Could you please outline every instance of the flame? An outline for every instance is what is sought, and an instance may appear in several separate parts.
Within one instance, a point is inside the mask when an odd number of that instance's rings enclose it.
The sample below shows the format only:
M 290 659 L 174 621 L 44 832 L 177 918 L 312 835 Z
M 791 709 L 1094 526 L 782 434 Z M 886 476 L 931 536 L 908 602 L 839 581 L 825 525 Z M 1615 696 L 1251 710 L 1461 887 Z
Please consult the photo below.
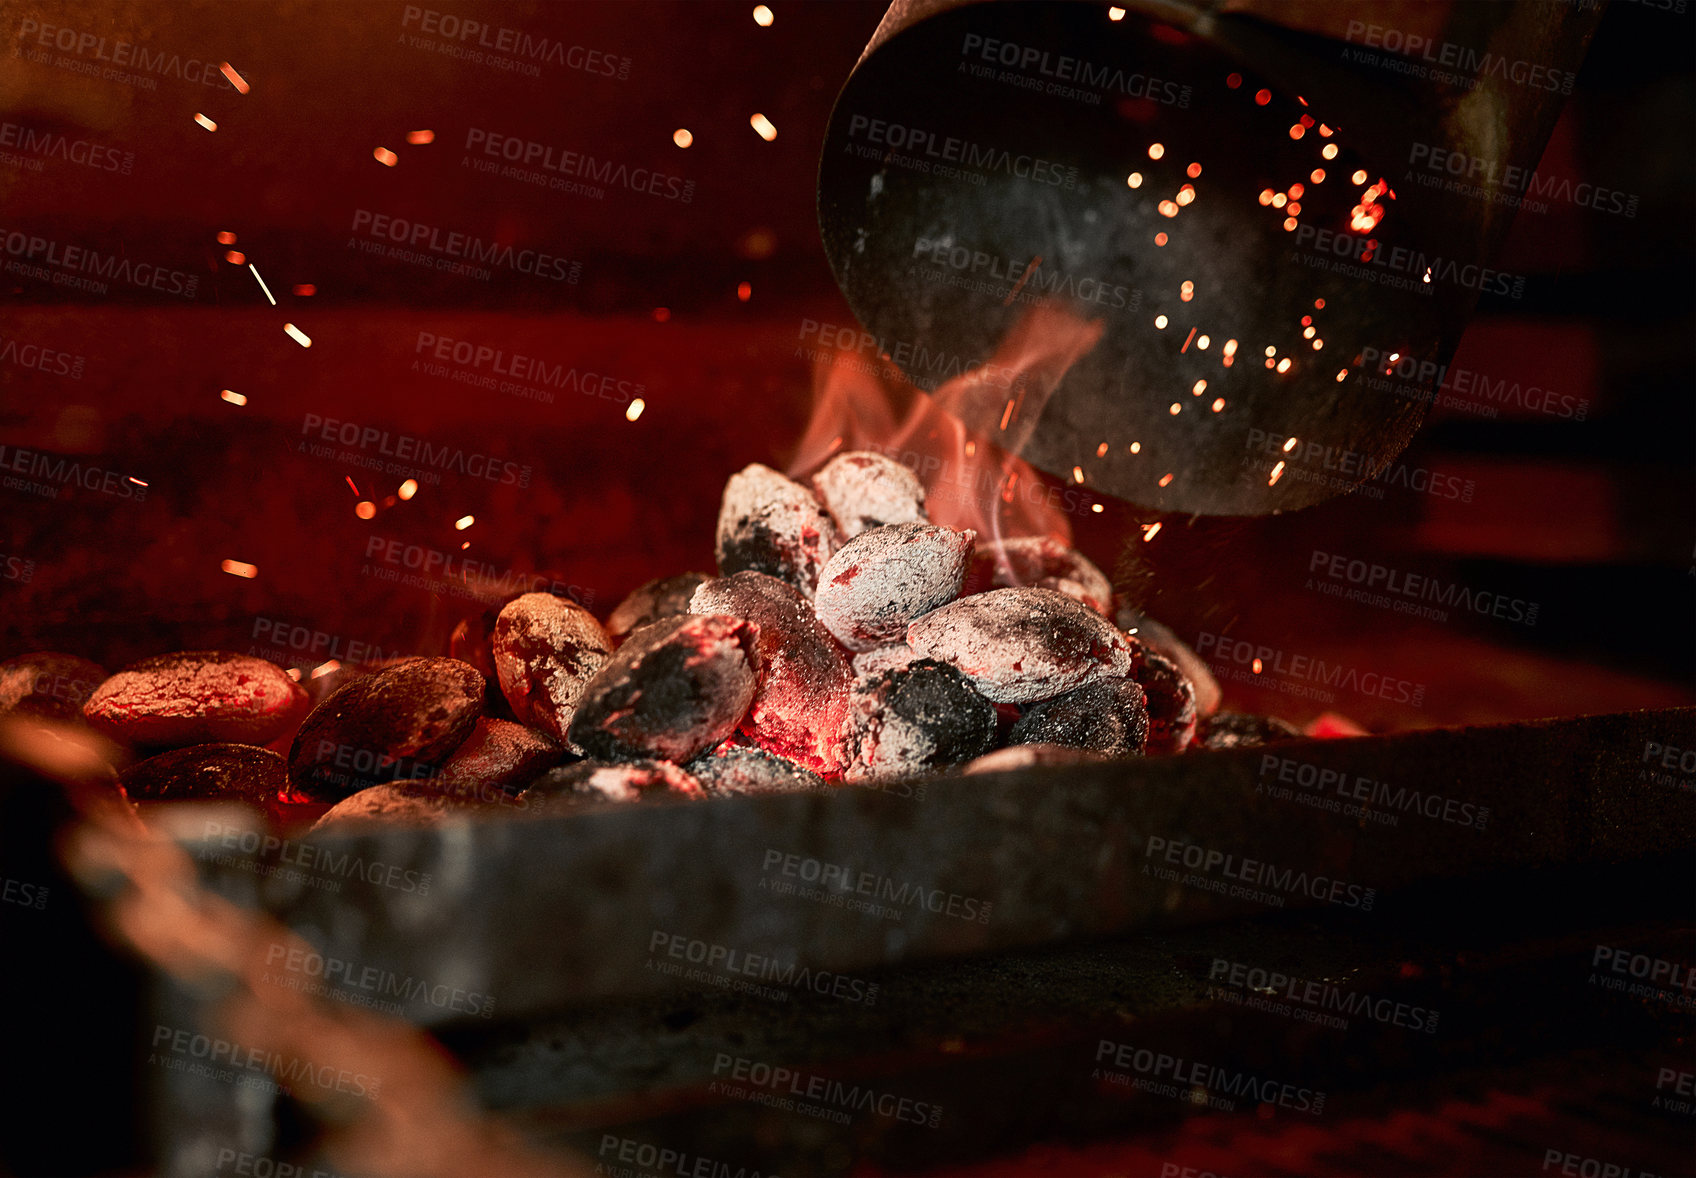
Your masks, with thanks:
M 839 451 L 874 450 L 911 466 L 926 486 L 928 515 L 939 524 L 978 531 L 981 545 L 1021 536 L 1045 536 L 1070 544 L 1070 518 L 1051 499 L 1034 469 L 1020 457 L 1048 399 L 1073 364 L 1097 344 L 1105 325 L 1099 320 L 1089 321 L 1046 303 L 1029 309 L 1004 338 L 992 357 L 927 394 L 913 385 L 890 361 L 869 364 L 862 354 L 838 350 L 814 364 L 814 409 L 788 473 L 802 480 Z M 988 431 L 969 428 L 967 422 L 999 423 Z

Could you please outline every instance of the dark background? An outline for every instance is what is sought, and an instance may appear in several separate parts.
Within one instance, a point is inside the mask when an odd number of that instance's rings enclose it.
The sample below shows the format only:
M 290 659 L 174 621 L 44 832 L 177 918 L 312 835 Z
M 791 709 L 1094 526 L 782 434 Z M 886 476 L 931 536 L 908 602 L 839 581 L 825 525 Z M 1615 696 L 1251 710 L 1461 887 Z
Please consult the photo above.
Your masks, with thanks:
M 781 4 L 767 29 L 740 3 L 460 4 L 435 10 L 629 61 L 624 79 L 546 63 L 537 78 L 417 47 L 402 4 L 0 4 L 3 121 L 134 155 L 128 176 L 13 147 L 0 160 L 0 227 L 158 265 L 199 279 L 193 300 L 123 288 L 79 294 L 7 268 L 0 276 L 0 337 L 81 358 L 75 377 L 0 358 L 0 444 L 61 454 L 116 475 L 120 493 L 58 485 L 56 497 L 0 488 L 0 553 L 19 562 L 0 584 L 0 657 L 49 647 L 116 665 L 173 647 L 280 648 L 253 634 L 281 621 L 325 635 L 318 648 L 278 651 L 304 672 L 361 642 L 389 653 L 443 651 L 453 622 L 482 608 L 490 590 L 461 578 L 413 588 L 372 576 L 372 536 L 571 586 L 601 615 L 645 578 L 710 565 L 719 487 L 749 460 L 786 466 L 806 422 L 815 376 L 801 348 L 808 322 L 852 323 L 820 249 L 814 209 L 817 161 L 830 104 L 883 12 L 879 3 Z M 1283 683 L 1227 684 L 1227 701 L 1302 721 L 1335 709 L 1376 730 L 1689 703 L 1693 676 L 1693 240 L 1692 111 L 1696 109 L 1693 15 L 1627 2 L 1608 9 L 1541 169 L 1639 196 L 1635 217 L 1557 202 L 1520 216 L 1500 266 L 1530 278 L 1523 300 L 1485 300 L 1455 359 L 1456 366 L 1589 403 L 1583 419 L 1488 405 L 1438 406 L 1402 462 L 1473 482 L 1470 502 L 1388 487 L 1271 520 L 1168 520 L 1151 543 L 1141 541 L 1148 514 L 1114 500 L 1070 517 L 1079 544 L 1135 602 L 1191 639 L 1218 632 L 1427 686 L 1420 707 L 1351 692 L 1316 700 Z M 1536 627 L 1462 614 L 1439 624 L 1324 596 L 1305 587 L 1313 552 L 1335 552 L 1539 604 Z M 488 283 L 368 256 L 349 244 L 358 209 L 545 251 L 582 263 L 572 285 L 496 270 Z M 551 191 L 467 167 L 466 136 L 474 129 L 525 138 L 692 181 L 689 202 L 610 188 L 601 199 Z M 335 419 L 529 467 L 528 486 L 498 485 L 450 471 L 403 502 L 398 475 L 300 451 L 308 417 Z M 646 411 L 627 422 L 621 398 L 557 391 L 553 403 L 469 387 L 414 368 L 420 332 L 524 354 L 640 389 Z M 136 68 L 153 89 L 18 56 L 43 51 L 31 21 L 241 72 L 251 93 Z M 227 249 L 241 250 L 279 299 L 275 309 Z M 749 128 L 756 111 L 778 127 L 772 143 Z M 258 566 L 252 580 L 222 572 L 225 559 Z M 294 321 L 314 342 L 304 350 L 282 333 Z

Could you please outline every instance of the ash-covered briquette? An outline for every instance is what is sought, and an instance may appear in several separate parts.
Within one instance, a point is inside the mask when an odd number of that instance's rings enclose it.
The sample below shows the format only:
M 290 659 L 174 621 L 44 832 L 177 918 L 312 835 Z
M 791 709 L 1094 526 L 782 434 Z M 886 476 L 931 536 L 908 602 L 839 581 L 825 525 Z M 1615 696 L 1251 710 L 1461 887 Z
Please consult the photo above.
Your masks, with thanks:
M 710 578 L 709 573 L 687 572 L 679 575 L 651 580 L 634 590 L 613 609 L 606 622 L 606 632 L 615 643 L 621 642 L 636 629 L 662 619 L 690 612 L 690 601 L 696 589 Z
M 748 711 L 756 689 L 759 664 L 757 652 L 758 626 L 733 616 L 688 614 L 662 620 L 634 632 L 586 687 L 569 732 L 571 742 L 593 757 L 609 760 L 659 759 L 683 763 L 728 738 Z
M 1031 586 L 1056 590 L 1084 603 L 1105 617 L 1111 617 L 1113 590 L 1111 582 L 1101 569 L 1074 548 L 1048 536 L 1007 538 L 997 543 L 987 540 L 977 547 L 963 588 L 966 595 L 983 592 L 995 587 Z
M 495 794 L 516 794 L 540 774 L 557 765 L 569 755 L 564 747 L 547 734 L 513 722 L 485 717 L 478 719 L 471 733 L 428 781 L 438 792 L 474 796 L 480 800 L 500 800 Z
M 1158 755 L 1183 752 L 1190 744 L 1196 730 L 1197 716 L 1194 688 L 1175 662 L 1154 650 L 1144 647 L 1133 676 L 1144 689 L 1148 714 L 1147 755 Z
M 756 747 L 728 745 L 684 765 L 710 796 L 725 796 L 822 791 L 830 788 L 818 774 L 788 759 Z
M 922 656 L 945 662 L 962 672 L 980 694 L 995 702 L 1028 703 L 1052 698 L 1099 678 L 1121 677 L 1131 672 L 1133 656 L 1130 640 L 1096 612 L 1071 597 L 1051 589 L 1026 587 L 999 589 L 957 600 L 919 619 L 908 628 L 907 643 Z
M 757 625 L 758 682 L 752 703 L 739 728 L 751 742 L 826 774 L 840 774 L 844 760 L 842 729 L 853 675 L 846 656 L 813 612 L 813 606 L 794 587 L 769 575 L 749 571 L 707 581 L 695 591 L 689 608 L 691 613 L 729 615 Z
M 832 518 L 842 539 L 848 540 L 871 528 L 902 523 L 927 522 L 924 487 L 912 469 L 891 458 L 871 451 L 850 451 L 834 457 L 812 477 L 812 485 Z
M 140 746 L 171 747 L 218 742 L 265 744 L 286 734 L 307 714 L 308 694 L 278 666 L 255 657 L 224 651 L 182 651 L 142 660 L 109 677 L 92 693 L 82 711 L 94 729 L 119 742 Z
M 1148 737 L 1149 719 L 1142 686 L 1131 677 L 1096 680 L 1059 697 L 1031 706 L 1015 724 L 1009 738 L 1013 745 L 1041 744 L 1074 747 L 1116 758 L 1143 754 Z
M 1070 746 L 1037 743 L 1012 746 L 996 750 L 970 762 L 960 771 L 966 775 L 1017 770 L 1046 765 L 1071 764 L 1108 759 L 1105 754 Z
M 342 799 L 315 822 L 311 829 L 314 834 L 329 829 L 353 829 L 400 824 L 435 826 L 452 815 L 472 808 L 451 797 L 433 791 L 428 781 L 401 780 L 371 786 Z
M 869 675 L 906 666 L 917 660 L 920 656 L 905 641 L 854 654 L 852 660 L 852 668 L 856 677 Z
M 593 615 L 572 601 L 546 593 L 526 593 L 502 607 L 494 630 L 492 648 L 500 688 L 519 723 L 539 728 L 563 742 L 586 685 L 612 655 L 613 645 Z
M 13 713 L 74 722 L 82 720 L 84 704 L 108 676 L 107 670 L 87 659 L 61 652 L 35 652 L 18 656 L 0 663 L 0 714 Z
M 1175 663 L 1194 688 L 1198 716 L 1209 716 L 1218 710 L 1222 697 L 1222 688 L 1206 663 L 1166 625 L 1128 606 L 1118 611 L 1116 621 L 1121 629 L 1132 634 L 1146 647 L 1158 652 Z
M 409 659 L 346 683 L 312 710 L 296 736 L 289 755 L 289 777 L 293 788 L 313 800 L 336 801 L 372 785 L 399 778 L 427 777 L 469 737 L 483 708 L 486 681 L 474 666 L 454 659 L 434 657 Z
M 814 601 L 819 620 L 845 646 L 860 653 L 901 640 L 911 622 L 953 600 L 959 593 L 976 534 L 926 523 L 910 523 L 871 528 L 843 545 L 823 568 Z
M 262 805 L 275 802 L 288 787 L 287 760 L 271 750 L 252 745 L 232 743 L 209 743 L 171 750 L 129 765 L 119 776 L 119 782 L 133 801 L 168 801 L 194 799 L 247 801 Z
M 821 570 L 839 544 L 833 521 L 808 488 L 757 462 L 732 476 L 725 487 L 718 520 L 715 551 L 719 574 L 726 576 L 743 571 L 762 572 L 790 583 L 811 599 Z
M 882 672 L 856 680 L 851 696 L 848 733 L 850 759 L 844 776 L 852 780 L 916 775 L 938 771 L 982 755 L 993 747 L 997 726 L 996 707 L 972 689 L 955 668 L 932 660 L 920 660 L 906 667 Z
M 701 800 L 708 795 L 702 784 L 682 768 L 668 761 L 642 760 L 621 763 L 587 760 L 549 771 L 535 780 L 516 800 L 515 807 L 530 815 L 559 813 L 587 807 L 641 802 Z
M 1277 717 L 1235 712 L 1217 712 L 1198 721 L 1191 747 L 1210 749 L 1249 748 L 1299 738 L 1303 735 L 1300 729 Z

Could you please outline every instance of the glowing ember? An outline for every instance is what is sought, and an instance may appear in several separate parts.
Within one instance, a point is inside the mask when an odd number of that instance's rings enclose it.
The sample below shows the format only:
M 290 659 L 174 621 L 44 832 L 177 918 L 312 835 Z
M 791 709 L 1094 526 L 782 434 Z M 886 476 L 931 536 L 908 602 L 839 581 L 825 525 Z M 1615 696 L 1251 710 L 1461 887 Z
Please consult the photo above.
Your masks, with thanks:
M 1185 184 L 1179 191 L 1176 197 L 1176 202 L 1181 206 L 1186 206 L 1194 201 L 1196 193 L 1192 185 Z
M 1144 531 L 1143 542 L 1150 542 L 1159 532 L 1162 526 L 1161 522 L 1158 521 L 1144 526 Z M 1161 485 L 1165 485 L 1164 479 Z
M 1299 223 L 1295 216 L 1288 216 L 1283 223 L 1283 227 L 1285 231 L 1294 231 L 1297 227 Z
M 1196 344 L 1199 350 L 1207 350 L 1210 345 L 1210 337 L 1204 334 L 1197 339 Z
M 1162 158 L 1164 154 L 1164 148 L 1162 144 L 1158 143 L 1153 143 L 1148 149 L 1149 158 L 1153 160 L 1158 160 Z
M 1162 200 L 1157 207 L 1160 214 L 1168 218 L 1175 217 L 1179 210 L 1179 206 L 1174 202 L 1170 200 Z
M 1268 206 L 1272 204 L 1275 195 L 1270 188 L 1262 190 L 1257 199 L 1262 206 Z
M 1316 333 L 1316 328 L 1310 325 L 1305 328 L 1303 333 L 1304 338 L 1312 339 Z M 1309 317 L 1304 317 L 1304 322 L 1307 322 Z
M 1292 361 L 1288 358 L 1284 358 L 1278 362 L 1277 371 L 1281 374 L 1286 373 L 1290 369 Z
M 1242 81 L 1241 75 L 1236 73 L 1232 73 L 1227 76 L 1226 83 L 1228 88 L 1235 89 L 1240 88 Z
M 1168 486 L 1174 479 L 1176 475 L 1172 472 L 1167 472 L 1159 481 L 1159 486 L 1163 487 Z
M 1127 183 L 1128 187 L 1135 189 L 1140 187 L 1143 181 L 1143 175 L 1139 172 L 1133 172 L 1127 178 Z
M 226 252 L 225 257 L 225 261 L 230 264 L 237 265 L 244 264 L 246 260 L 244 254 L 239 251 L 231 250 Z
M 1000 430 L 1005 431 L 1008 427 L 1012 415 L 1015 407 L 1015 399 L 1009 399 L 1006 404 L 999 425 Z
M 298 297 L 313 297 L 316 293 L 316 286 L 313 284 L 296 284 L 292 289 L 292 293 Z
M 685 149 L 691 146 L 694 140 L 692 133 L 687 128 L 678 128 L 673 132 L 672 140 L 677 147 Z
M 1347 378 L 1348 371 L 1346 368 L 1338 371 L 1336 379 L 1339 384 Z
M 248 563 L 229 559 L 221 561 L 221 570 L 228 574 L 248 579 L 257 578 L 258 570 L 256 566 Z
M 767 117 L 760 113 L 756 113 L 750 117 L 750 125 L 761 138 L 769 142 L 774 141 L 777 136 L 777 130 L 772 122 Z
M 332 659 L 314 668 L 310 673 L 310 678 L 315 679 L 333 673 L 341 668 L 339 660 Z
M 1072 469 L 1073 478 L 1075 482 L 1080 484 L 1084 482 L 1084 473 L 1080 467 L 1075 465 Z
M 237 235 L 229 231 L 220 231 L 217 235 L 216 239 L 220 244 L 229 245 L 235 244 L 237 240 Z
M 1305 134 L 1305 128 L 1298 123 L 1291 126 L 1289 130 L 1289 137 L 1293 140 L 1300 140 Z
M 356 504 L 355 511 L 356 516 L 362 520 L 371 520 L 376 514 L 376 505 L 372 502 L 367 500 L 363 500 Z
M 1351 182 L 1357 185 L 1365 184 L 1368 174 L 1365 170 L 1357 170 L 1351 177 Z
M 1287 195 L 1280 193 L 1274 195 L 1271 199 L 1272 206 L 1276 208 L 1283 208 L 1288 201 Z
M 1164 330 L 1167 326 L 1169 321 L 1166 315 L 1163 314 L 1156 316 L 1154 322 L 1155 327 L 1160 330 Z
M 1268 346 L 1265 350 L 1264 355 L 1269 358 L 1276 356 L 1276 346 Z
M 1257 92 L 1254 99 L 1257 105 L 1264 106 L 1270 103 L 1271 97 L 1271 92 L 1265 88 Z
M 1322 183 L 1326 177 L 1325 171 L 1320 168 L 1316 168 L 1310 174 L 1310 181 L 1315 184 Z
M 1100 502 L 1091 504 L 1091 510 L 1095 513 L 1101 513 L 1105 510 L 1103 506 Z
M 150 486 L 150 484 L 133 476 L 129 476 L 128 481 L 136 485 L 144 487 Z
M 409 478 L 402 483 L 398 489 L 397 494 L 401 500 L 410 500 L 417 492 L 419 485 L 416 480 Z
M 1253 659 L 1252 667 L 1253 673 L 1258 675 L 1262 672 L 1263 666 L 1262 660 L 1258 658 Z
M 1325 342 L 1321 339 L 1315 339 L 1312 343 L 1312 349 L 1316 351 L 1322 350 Z
M 244 395 L 225 388 L 220 394 L 221 400 L 237 406 L 245 406 L 247 403 L 247 399 Z
M 313 345 L 310 338 L 292 323 L 284 323 L 284 331 L 304 348 L 309 348 Z
M 1216 398 L 1211 407 L 1212 411 L 1216 413 L 1220 412 L 1224 409 L 1226 402 L 1224 398 Z
M 1334 159 L 1339 152 L 1338 145 L 1334 144 L 1326 144 L 1322 149 L 1322 158 L 1329 160 Z
M 385 166 L 394 167 L 398 161 L 398 157 L 394 152 L 384 147 L 379 146 L 373 150 L 373 156 L 377 161 Z
M 1194 339 L 1196 332 L 1196 328 L 1192 326 L 1183 344 L 1180 349 L 1180 353 L 1187 353 L 1190 342 Z
M 1322 298 L 1316 300 L 1314 305 L 1316 309 L 1324 309 L 1325 305 L 1325 300 Z
M 1140 442 L 1134 442 L 1129 445 L 1128 449 L 1131 454 L 1139 454 L 1141 449 Z
M 1164 232 L 1160 232 L 1155 235 L 1155 243 L 1158 247 L 1162 247 L 1166 245 L 1169 239 L 1168 235 Z
M 1285 462 L 1281 459 L 1273 469 L 1269 479 L 1268 486 L 1275 485 L 1285 468 Z
M 1186 280 L 1181 284 L 1180 291 L 1180 300 L 1187 302 L 1192 300 L 1194 295 L 1194 286 L 1193 281 Z
M 751 296 L 751 283 L 745 281 L 738 284 L 737 291 L 737 296 L 739 301 L 746 302 L 750 300 Z
M 209 132 L 215 132 L 217 129 L 217 123 L 201 113 L 197 113 L 194 117 L 194 121 Z
M 1173 402 L 1169 408 L 1169 414 L 1175 416 L 1181 413 L 1182 409 L 1181 403 L 1177 402 Z
M 276 305 L 276 300 L 256 268 L 252 263 L 248 263 L 249 268 L 271 305 Z
M 360 491 L 351 476 L 344 476 L 345 481 L 356 498 L 360 497 Z
M 1197 162 L 1192 162 L 1186 170 L 1186 174 L 1192 179 L 1199 177 L 1203 167 Z
M 1108 8 L 1108 20 L 1116 22 L 1121 21 L 1126 13 L 1126 9 L 1116 6 Z
M 463 531 L 473 525 L 475 521 L 475 516 L 467 514 L 455 521 L 454 526 L 456 530 Z
M 1287 192 L 1291 201 L 1299 200 L 1305 190 L 1303 185 L 1298 182 L 1291 185 Z
M 1301 209 L 1300 203 L 1292 200 L 1287 207 L 1287 211 L 1290 217 L 1294 217 L 1299 216 Z
M 406 137 L 407 143 L 411 145 L 425 145 L 434 142 L 434 131 L 426 129 L 409 132 Z
M 770 27 L 774 21 L 774 14 L 771 8 L 766 5 L 762 4 L 755 7 L 752 14 L 755 23 L 762 27 Z
M 1192 395 L 1199 396 L 1204 392 L 1207 386 L 1207 381 L 1204 379 L 1198 379 L 1192 387 Z
M 626 410 L 625 414 L 627 421 L 634 422 L 639 419 L 645 408 L 645 400 L 639 397 L 632 400 Z
M 238 93 L 245 95 L 250 92 L 251 87 L 245 80 L 227 61 L 220 65 L 220 71 L 231 83 Z
M 1104 457 L 1107 455 L 1109 448 L 1109 444 L 1104 441 L 1097 448 L 1096 453 L 1098 457 Z

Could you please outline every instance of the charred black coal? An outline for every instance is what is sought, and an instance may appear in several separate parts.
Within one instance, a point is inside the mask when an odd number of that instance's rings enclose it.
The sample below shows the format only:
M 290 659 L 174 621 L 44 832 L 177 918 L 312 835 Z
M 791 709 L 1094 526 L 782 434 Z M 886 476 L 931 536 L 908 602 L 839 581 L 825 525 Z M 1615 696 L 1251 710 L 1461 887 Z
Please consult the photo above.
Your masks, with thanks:
M 643 760 L 619 763 L 588 760 L 552 770 L 535 780 L 515 801 L 515 806 L 528 814 L 549 814 L 605 805 L 663 801 L 699 800 L 707 796 L 701 784 L 685 770 L 667 761 Z
M 1276 717 L 1234 712 L 1218 712 L 1199 721 L 1191 746 L 1209 749 L 1250 748 L 1281 741 L 1299 738 L 1303 735 L 1298 728 Z
M 845 775 L 850 779 L 905 776 L 932 772 L 965 762 L 992 749 L 998 720 L 994 705 L 977 693 L 957 670 L 943 663 L 928 659 L 858 679 L 851 694 L 848 734 L 850 759 Z
M 287 761 L 269 749 L 246 744 L 212 743 L 168 751 L 135 763 L 120 774 L 119 782 L 133 801 L 159 801 L 189 799 L 241 800 L 261 804 L 275 802 L 288 786 Z
M 1145 749 L 1150 724 L 1142 686 L 1131 678 L 1114 678 L 1092 682 L 1056 698 L 1031 706 L 1015 725 L 1009 738 L 1013 745 L 1046 744 L 1073 747 L 1113 757 L 1140 755 Z
M 821 791 L 829 788 L 819 775 L 794 762 L 761 748 L 732 745 L 691 761 L 684 768 L 695 777 L 710 796 L 726 796 Z
M 1197 721 L 1194 687 L 1174 661 L 1145 646 L 1134 676 L 1145 692 L 1149 722 L 1146 752 L 1150 755 L 1177 753 L 1188 747 L 1194 735 Z
M 651 580 L 634 590 L 613 609 L 607 620 L 606 632 L 615 642 L 621 642 L 636 629 L 662 619 L 690 612 L 690 600 L 697 588 L 710 578 L 706 573 L 689 572 L 673 576 Z

